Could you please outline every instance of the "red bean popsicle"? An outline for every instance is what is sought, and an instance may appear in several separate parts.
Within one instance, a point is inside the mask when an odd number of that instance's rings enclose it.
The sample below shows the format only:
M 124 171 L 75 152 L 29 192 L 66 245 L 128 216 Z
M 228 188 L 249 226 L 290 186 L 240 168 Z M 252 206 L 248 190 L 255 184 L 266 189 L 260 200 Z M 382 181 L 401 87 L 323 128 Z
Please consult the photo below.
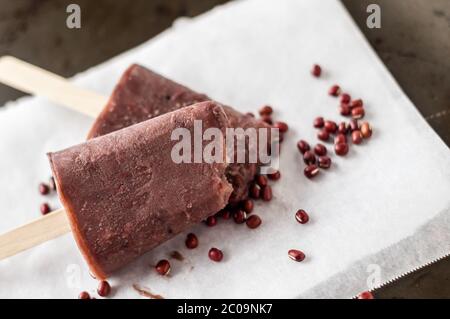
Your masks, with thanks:
M 227 117 L 221 106 L 213 102 L 203 102 L 140 123 L 88 141 L 61 151 L 48 154 L 60 198 L 67 213 L 74 237 L 94 276 L 98 279 L 103 279 L 161 243 L 201 221 L 226 206 L 233 187 L 228 183 L 225 173 L 226 169 L 225 156 L 222 163 L 184 163 L 176 164 L 171 157 L 172 148 L 178 141 L 171 141 L 172 130 L 180 126 L 193 130 L 194 120 L 203 120 L 203 130 L 210 128 L 219 128 L 225 135 L 225 129 L 229 125 Z
M 97 117 L 101 112 L 100 105 L 107 105 L 104 114 L 109 107 L 111 112 L 119 112 L 115 118 L 110 113 L 107 117 L 112 121 L 111 131 L 181 108 L 191 103 L 208 98 L 204 95 L 192 91 L 155 73 L 135 65 L 131 66 L 123 76 L 119 84 L 109 100 L 105 97 L 75 86 L 62 77 L 12 57 L 6 56 L 0 58 L 0 81 L 17 89 L 31 94 L 43 96 L 58 104 L 92 117 Z M 8 232 L 0 235 L 0 260 L 8 257 L 62 235 L 71 230 L 68 223 L 65 210 L 60 209 L 49 214 Z M 228 165 L 226 169 L 226 176 L 233 185 L 234 190 L 228 201 L 233 204 L 239 202 L 239 196 L 247 196 L 247 181 L 252 180 L 258 165 L 249 163 Z M 228 127 L 269 127 L 264 123 L 256 120 L 250 116 L 242 114 L 226 106 L 222 106 L 228 118 Z M 138 72 L 138 78 L 143 78 L 147 76 L 149 81 L 143 81 L 142 91 L 136 90 L 136 84 L 132 81 L 134 72 Z M 134 105 L 130 109 L 132 114 L 137 114 L 132 121 L 127 122 L 127 114 L 119 111 L 127 106 Z M 122 96 L 129 88 L 129 101 L 115 97 L 115 95 Z M 153 91 L 156 98 L 150 99 L 139 95 Z M 157 104 L 158 98 L 163 98 L 168 104 Z M 123 121 L 124 125 L 114 126 L 114 121 Z M 115 110 L 110 108 L 114 103 L 119 110 Z M 100 122 L 105 120 L 100 116 L 96 123 Z M 100 130 L 98 136 L 108 133 Z M 147 107 L 151 112 L 139 110 Z M 96 131 L 95 124 L 91 133 Z

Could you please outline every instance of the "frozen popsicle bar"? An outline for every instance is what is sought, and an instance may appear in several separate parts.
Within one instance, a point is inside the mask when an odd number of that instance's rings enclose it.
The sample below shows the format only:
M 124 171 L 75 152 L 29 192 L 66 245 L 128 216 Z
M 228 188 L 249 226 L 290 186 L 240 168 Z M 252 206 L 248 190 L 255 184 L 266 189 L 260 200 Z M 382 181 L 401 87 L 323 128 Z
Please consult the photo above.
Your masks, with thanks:
M 94 138 L 146 120 L 184 107 L 202 101 L 211 100 L 206 95 L 195 92 L 156 73 L 141 66 L 134 64 L 125 71 L 113 92 L 108 103 L 96 120 L 89 133 L 87 138 Z M 253 163 L 230 164 L 227 170 L 228 179 L 233 185 L 234 192 L 230 198 L 230 203 L 235 204 L 246 197 L 248 192 L 248 183 L 252 181 L 257 171 L 257 165 Z M 227 106 L 223 106 L 231 127 L 240 127 L 245 129 L 251 127 L 258 128 L 262 127 L 269 128 L 266 124 L 249 115 L 245 115 Z
M 196 103 L 212 100 L 205 95 L 197 93 L 154 72 L 134 63 L 124 73 L 113 91 L 107 104 L 94 123 L 88 135 L 88 139 L 107 134 L 120 129 Z
M 204 102 L 166 114 L 88 141 L 82 144 L 48 155 L 57 186 L 60 199 L 67 213 L 75 239 L 94 276 L 99 279 L 103 279 L 156 246 L 219 211 L 227 204 L 232 188 L 225 175 L 227 163 L 185 163 L 177 164 L 172 160 L 171 151 L 177 141 L 171 141 L 172 131 L 178 127 L 184 127 L 192 131 L 194 126 L 194 120 L 202 120 L 204 131 L 209 128 L 219 128 L 224 133 L 229 123 L 225 113 L 219 104 L 212 102 Z

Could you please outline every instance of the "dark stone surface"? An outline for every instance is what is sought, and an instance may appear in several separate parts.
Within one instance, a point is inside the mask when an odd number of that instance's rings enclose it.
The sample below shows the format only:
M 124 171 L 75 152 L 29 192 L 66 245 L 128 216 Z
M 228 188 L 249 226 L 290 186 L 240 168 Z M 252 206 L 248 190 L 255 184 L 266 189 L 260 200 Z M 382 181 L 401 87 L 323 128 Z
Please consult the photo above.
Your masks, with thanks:
M 0 0 L 0 55 L 9 54 L 64 76 L 70 76 L 108 59 L 153 37 L 171 25 L 174 19 L 180 16 L 195 16 L 227 0 L 95 0 Z M 82 13 L 82 29 L 67 29 L 66 24 L 66 6 L 72 3 L 80 5 Z M 0 85 L 0 105 L 9 100 L 19 97 L 21 93 Z
M 9 54 L 25 60 L 64 76 L 70 76 L 99 63 L 145 41 L 169 27 L 177 16 L 194 16 L 228 0 L 95 0 L 0 0 L 0 55 Z M 430 124 L 449 146 L 450 139 L 450 1 L 444 0 L 343 0 L 345 5 L 380 56 L 407 94 Z M 423 269 L 377 291 L 376 296 L 380 298 L 450 298 L 450 258 Z M 82 29 L 70 30 L 65 27 L 65 8 L 70 3 L 78 3 L 82 9 Z M 365 22 L 367 17 L 366 8 L 369 3 L 378 3 L 382 10 L 382 29 L 367 29 Z M 0 105 L 22 94 L 0 84 Z

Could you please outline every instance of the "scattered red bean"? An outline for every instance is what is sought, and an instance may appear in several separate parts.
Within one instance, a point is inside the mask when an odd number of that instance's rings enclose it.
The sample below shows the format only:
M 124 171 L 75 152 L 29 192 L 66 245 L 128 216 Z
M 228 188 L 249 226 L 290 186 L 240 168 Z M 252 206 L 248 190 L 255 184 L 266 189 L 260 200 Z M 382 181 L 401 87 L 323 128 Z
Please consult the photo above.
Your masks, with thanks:
M 209 216 L 206 220 L 206 222 L 205 222 L 207 226 L 212 227 L 216 225 L 217 224 L 217 220 L 215 216 Z
M 341 122 L 338 126 L 338 128 L 337 132 L 340 134 L 345 134 L 343 135 L 347 134 L 348 130 L 347 124 L 345 122 Z
M 50 207 L 48 203 L 44 203 L 40 205 L 40 210 L 42 215 L 46 215 L 47 214 L 51 211 Z
M 341 104 L 340 106 L 339 113 L 343 116 L 348 116 L 350 115 L 352 111 L 351 107 L 347 104 Z
M 364 104 L 362 99 L 356 99 L 358 100 L 353 100 L 350 105 L 353 108 L 359 107 L 363 107 Z
M 259 111 L 259 113 L 261 116 L 266 115 L 271 115 L 273 112 L 273 110 L 271 106 L 267 105 L 263 106 Z
M 222 251 L 216 248 L 211 248 L 209 251 L 208 255 L 210 259 L 216 262 L 219 262 L 223 259 L 223 255 Z
M 364 122 L 361 126 L 361 130 L 362 136 L 366 139 L 370 138 L 372 135 L 372 130 L 371 126 L 368 122 Z
M 319 156 L 323 156 L 327 154 L 327 148 L 322 144 L 318 143 L 314 148 L 314 150 L 315 154 Z
M 304 174 L 307 178 L 311 179 L 318 175 L 319 173 L 319 168 L 315 165 L 308 165 L 304 170 Z
M 357 120 L 356 119 L 352 119 L 351 121 L 350 119 L 349 126 L 350 132 L 354 132 L 352 131 L 357 130 L 359 129 L 359 124 Z
M 248 112 L 244 115 L 251 117 L 255 117 L 254 113 L 250 112 Z
M 268 185 L 264 187 L 263 186 L 261 193 L 261 199 L 263 199 L 263 201 L 271 201 L 272 199 L 272 190 L 270 186 Z
M 189 233 L 186 238 L 185 244 L 188 249 L 194 249 L 198 246 L 199 242 L 197 236 L 195 234 L 191 233 Z
M 233 214 L 233 218 L 236 224 L 241 224 L 245 222 L 247 218 L 247 215 L 245 211 L 238 209 Z
M 365 113 L 364 108 L 362 107 L 357 107 L 352 109 L 351 114 L 354 119 L 360 119 L 364 117 Z
M 280 122 L 275 122 L 273 126 L 274 128 L 278 128 L 281 133 L 286 133 L 288 130 L 289 128 L 287 124 L 288 123 L 282 122 L 278 121 Z
M 54 177 L 50 177 L 49 182 L 49 186 L 51 190 L 55 191 L 57 190 L 56 183 Z
M 316 77 L 320 77 L 322 72 L 322 71 L 321 67 L 317 64 L 314 64 L 312 69 L 311 71 L 312 75 Z
M 330 132 L 328 133 L 334 134 L 337 130 L 337 124 L 333 121 L 325 121 L 324 127 L 326 131 Z
M 368 291 L 367 291 L 360 293 L 357 297 L 357 299 L 375 299 L 374 295 L 370 292 Z
M 335 153 L 340 156 L 346 156 L 344 155 L 348 154 L 349 149 L 348 144 L 344 143 L 339 143 L 335 145 Z
M 339 133 L 339 134 L 335 136 L 334 143 L 336 144 L 343 143 L 347 143 L 347 139 L 346 135 Z
M 88 292 L 84 291 L 83 291 L 79 294 L 78 299 L 91 299 L 90 294 Z
M 100 281 L 98 286 L 97 291 L 98 295 L 102 297 L 106 297 L 110 294 L 111 290 L 111 288 L 110 284 L 106 281 Z
M 341 96 L 341 103 L 346 104 L 350 103 L 351 99 L 351 96 L 349 94 L 345 93 L 344 92 Z
M 268 180 L 267 180 L 266 176 L 262 175 L 257 175 L 255 178 L 255 182 L 261 187 L 263 187 L 267 185 L 268 184 Z
M 294 249 L 292 249 L 288 251 L 288 257 L 297 262 L 301 262 L 305 259 L 305 255 L 302 251 Z
M 330 134 L 327 130 L 323 129 L 319 131 L 317 135 L 318 139 L 320 139 L 322 141 L 328 141 L 330 136 Z
M 297 146 L 301 154 L 304 154 L 305 152 L 310 150 L 310 146 L 306 141 L 302 140 L 300 140 L 297 144 Z
M 157 272 L 159 274 L 163 276 L 167 275 L 170 273 L 171 267 L 170 263 L 168 260 L 162 259 L 164 260 L 161 260 L 156 264 L 155 269 Z
M 340 87 L 337 85 L 333 85 L 329 90 L 329 95 L 336 97 L 340 95 L 341 91 Z
M 249 199 L 247 199 L 242 202 L 242 207 L 244 211 L 248 214 L 251 214 L 254 208 L 254 204 L 253 200 Z
M 249 195 L 254 199 L 258 199 L 260 196 L 260 191 L 261 193 L 260 187 L 256 184 L 252 184 L 250 187 L 249 191 Z
M 50 189 L 48 185 L 44 183 L 40 183 L 39 186 L 39 193 L 42 195 L 47 195 L 49 193 Z
M 308 151 L 304 153 L 303 158 L 305 164 L 307 165 L 311 165 L 316 163 L 316 158 L 315 154 L 311 151 Z
M 276 171 L 276 172 L 267 175 L 270 180 L 279 180 L 281 176 L 281 175 L 280 171 Z
M 250 229 L 254 229 L 259 227 L 260 226 L 262 222 L 260 217 L 257 215 L 252 215 L 246 220 L 246 224 Z
M 295 215 L 295 219 L 296 219 L 298 223 L 303 224 L 304 224 L 308 223 L 309 219 L 309 215 L 302 209 L 299 209 Z
M 323 128 L 324 124 L 324 120 L 323 117 L 318 117 L 314 120 L 313 125 L 316 128 Z
M 354 144 L 358 145 L 362 143 L 363 137 L 362 133 L 360 132 L 362 131 L 356 130 L 352 132 L 352 140 L 353 144 Z
M 318 166 L 323 169 L 327 169 L 331 167 L 331 159 L 327 156 L 320 156 L 318 160 Z

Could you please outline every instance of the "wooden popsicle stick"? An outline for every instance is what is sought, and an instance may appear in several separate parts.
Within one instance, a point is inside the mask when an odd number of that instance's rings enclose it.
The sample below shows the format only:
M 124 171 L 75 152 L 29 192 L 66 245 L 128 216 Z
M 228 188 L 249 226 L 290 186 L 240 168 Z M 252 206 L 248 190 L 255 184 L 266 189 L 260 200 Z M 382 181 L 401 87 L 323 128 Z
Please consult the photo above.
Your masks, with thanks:
M 64 209 L 59 209 L 42 217 L 22 226 L 8 232 L 4 234 L 0 235 L 0 260 L 1 260 L 19 253 L 23 251 L 36 246 L 40 244 L 58 237 L 71 231 L 71 229 Z
M 0 58 L 0 82 L 23 92 L 48 98 L 51 101 L 69 108 L 83 114 L 93 117 L 97 117 L 104 105 L 106 105 L 108 98 L 84 89 L 78 88 L 64 78 L 38 67 L 10 56 L 4 56 Z M 14 255 L 65 234 L 71 231 L 64 209 L 60 209 L 53 212 L 8 232 L 0 235 L 0 260 Z
M 107 102 L 108 98 L 93 92 L 77 87 L 64 78 L 38 67 L 10 56 L 4 56 L 0 58 L 0 82 L 16 89 L 33 95 L 37 95 L 45 97 L 51 101 L 65 106 L 71 109 L 91 117 L 97 117 L 100 112 Z

